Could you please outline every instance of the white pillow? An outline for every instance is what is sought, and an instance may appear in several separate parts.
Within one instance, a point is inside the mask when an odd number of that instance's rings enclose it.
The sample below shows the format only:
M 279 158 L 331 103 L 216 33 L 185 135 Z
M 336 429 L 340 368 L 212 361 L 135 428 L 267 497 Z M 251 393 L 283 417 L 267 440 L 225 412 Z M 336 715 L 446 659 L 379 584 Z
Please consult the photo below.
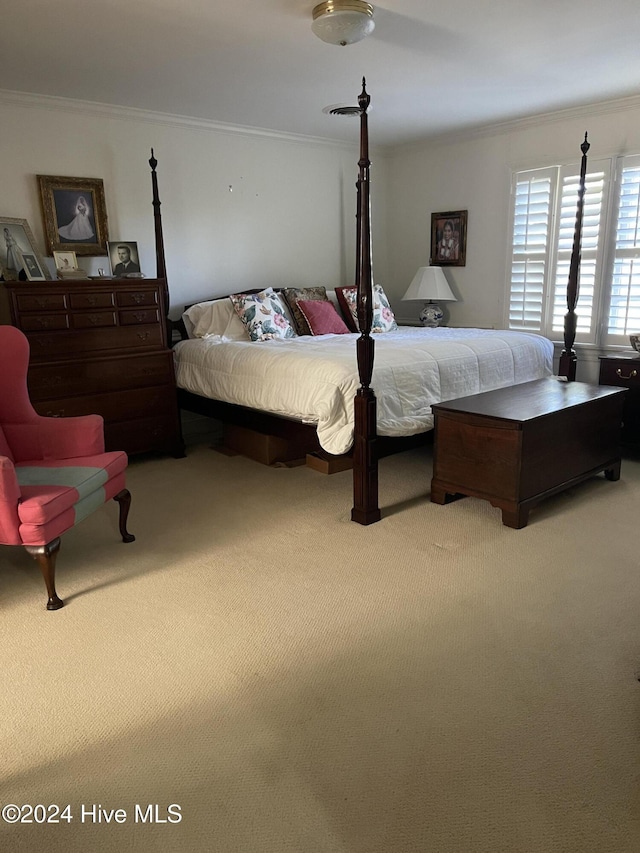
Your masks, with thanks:
M 340 307 L 336 292 L 335 290 L 331 290 L 327 289 L 326 292 L 327 297 L 333 304 L 337 308 L 339 316 L 342 316 Z
M 225 297 L 220 299 L 198 303 L 192 306 L 184 312 L 183 319 L 191 338 L 201 338 L 207 335 L 218 335 L 227 339 L 237 341 L 247 341 L 249 337 L 245 326 L 236 313 L 229 297 Z

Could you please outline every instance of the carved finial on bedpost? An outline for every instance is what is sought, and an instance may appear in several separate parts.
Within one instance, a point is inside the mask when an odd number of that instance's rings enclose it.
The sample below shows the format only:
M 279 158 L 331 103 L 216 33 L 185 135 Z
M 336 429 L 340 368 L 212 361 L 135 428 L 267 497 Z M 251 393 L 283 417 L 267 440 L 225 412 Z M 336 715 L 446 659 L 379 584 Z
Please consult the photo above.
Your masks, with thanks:
M 160 209 L 161 203 L 159 198 L 156 169 L 157 165 L 157 161 L 152 147 L 149 162 L 152 172 L 152 203 L 154 210 L 154 222 L 156 257 L 156 276 L 163 282 L 162 287 L 162 291 L 167 327 L 167 341 L 169 345 L 171 341 L 171 328 L 168 316 L 170 305 L 170 300 L 167 280 L 162 225 L 162 221 Z
M 362 79 L 362 90 L 358 98 L 358 102 L 361 112 L 367 112 L 370 102 L 370 97 L 366 90 L 366 80 L 364 76 Z
M 587 154 L 590 148 L 587 131 L 581 146 L 582 155 L 574 236 L 567 288 L 567 312 L 564 318 L 564 347 L 561 354 L 559 364 L 559 376 L 570 382 L 576 380 L 577 356 L 573 347 L 575 340 L 577 328 L 577 316 L 575 309 L 579 294 L 579 279 L 584 198 L 586 187 Z
M 362 91 L 358 99 L 360 110 L 360 144 L 359 175 L 357 185 L 357 256 L 356 260 L 357 312 L 360 335 L 356 344 L 360 385 L 354 401 L 354 436 L 353 465 L 354 503 L 351 515 L 352 520 L 364 525 L 379 521 L 381 514 L 378 505 L 378 463 L 376 446 L 377 424 L 377 407 L 375 395 L 370 386 L 374 359 L 374 342 L 370 334 L 373 320 L 370 197 L 368 135 L 367 111 L 370 103 L 370 98 L 366 91 L 366 82 L 363 77 Z
M 166 279 L 166 270 L 164 248 L 162 225 L 161 214 L 160 209 L 161 203 L 159 198 L 156 169 L 158 161 L 156 159 L 152 147 L 149 162 L 152 172 L 152 203 L 154 210 L 154 223 L 155 231 L 157 278 L 162 279 Z

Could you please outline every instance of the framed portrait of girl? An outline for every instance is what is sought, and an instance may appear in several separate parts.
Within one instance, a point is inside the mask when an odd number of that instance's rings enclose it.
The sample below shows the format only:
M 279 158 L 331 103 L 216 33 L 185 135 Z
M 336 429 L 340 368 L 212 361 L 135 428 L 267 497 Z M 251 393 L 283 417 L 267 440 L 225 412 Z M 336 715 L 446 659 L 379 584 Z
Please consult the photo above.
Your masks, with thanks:
M 468 210 L 431 213 L 431 249 L 430 264 L 434 266 L 466 266 L 466 248 L 467 218 Z

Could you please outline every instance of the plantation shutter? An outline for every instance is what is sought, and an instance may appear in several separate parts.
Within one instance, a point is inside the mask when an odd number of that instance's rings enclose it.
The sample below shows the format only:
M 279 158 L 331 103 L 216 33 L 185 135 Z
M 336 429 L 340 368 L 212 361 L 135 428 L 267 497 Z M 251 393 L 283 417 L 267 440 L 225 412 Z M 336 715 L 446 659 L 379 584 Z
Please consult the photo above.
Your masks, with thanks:
M 627 335 L 640 332 L 640 156 L 625 158 L 619 181 L 619 196 L 612 267 L 606 343 L 613 344 L 628 344 Z
M 508 328 L 535 331 L 540 331 L 543 325 L 545 282 L 549 259 L 549 248 L 552 202 L 556 169 L 546 169 L 520 173 L 515 176 L 514 197 L 514 212 Z

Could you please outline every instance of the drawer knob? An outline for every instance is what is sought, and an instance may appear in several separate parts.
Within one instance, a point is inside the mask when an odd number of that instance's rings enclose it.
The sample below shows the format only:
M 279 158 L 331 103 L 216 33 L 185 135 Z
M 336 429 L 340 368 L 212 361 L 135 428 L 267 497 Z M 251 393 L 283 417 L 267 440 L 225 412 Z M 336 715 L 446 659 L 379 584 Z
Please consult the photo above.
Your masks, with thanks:
M 616 375 L 621 378 L 626 380 L 638 377 L 637 376 L 637 370 L 633 369 L 628 375 L 623 375 L 621 368 L 617 368 L 616 371 Z

